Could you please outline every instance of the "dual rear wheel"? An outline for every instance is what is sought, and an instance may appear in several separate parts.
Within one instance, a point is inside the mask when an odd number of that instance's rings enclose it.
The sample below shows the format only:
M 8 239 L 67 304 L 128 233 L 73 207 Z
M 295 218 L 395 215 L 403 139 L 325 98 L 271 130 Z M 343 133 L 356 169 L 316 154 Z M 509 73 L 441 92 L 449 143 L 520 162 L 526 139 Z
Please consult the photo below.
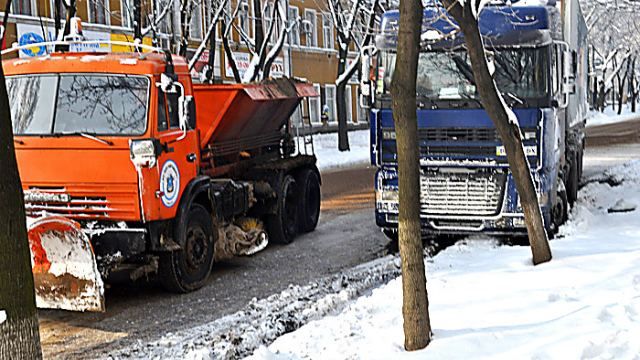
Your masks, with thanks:
M 286 174 L 276 190 L 277 196 L 276 208 L 274 213 L 266 216 L 265 221 L 270 240 L 275 243 L 284 244 L 288 244 L 292 242 L 298 234 L 313 231 L 316 227 L 319 219 L 321 198 L 319 177 L 315 171 L 311 169 L 304 169 L 293 175 L 291 174 Z

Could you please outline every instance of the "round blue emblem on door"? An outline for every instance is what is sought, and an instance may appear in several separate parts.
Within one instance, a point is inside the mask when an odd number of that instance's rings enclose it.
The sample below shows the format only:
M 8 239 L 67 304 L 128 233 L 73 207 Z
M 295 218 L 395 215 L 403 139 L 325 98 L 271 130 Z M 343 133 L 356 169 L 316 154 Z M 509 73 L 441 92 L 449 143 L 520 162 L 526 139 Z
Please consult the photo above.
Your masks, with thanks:
M 167 207 L 172 207 L 177 201 L 180 188 L 180 177 L 179 170 L 175 162 L 171 160 L 167 160 L 163 166 L 160 176 L 160 190 L 162 195 L 161 198 L 163 205 Z

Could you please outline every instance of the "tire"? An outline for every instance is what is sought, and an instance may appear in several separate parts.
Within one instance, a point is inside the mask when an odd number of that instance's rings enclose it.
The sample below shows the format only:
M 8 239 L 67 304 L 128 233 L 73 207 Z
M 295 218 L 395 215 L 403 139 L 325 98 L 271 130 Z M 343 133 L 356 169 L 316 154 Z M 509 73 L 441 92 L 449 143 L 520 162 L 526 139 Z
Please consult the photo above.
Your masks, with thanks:
M 159 267 L 160 280 L 164 288 L 171 292 L 186 293 L 199 289 L 204 285 L 212 269 L 214 256 L 214 245 L 218 233 L 214 231 L 211 215 L 202 205 L 194 204 L 190 208 L 183 226 L 178 225 L 176 231 L 176 238 L 182 249 L 161 255 Z
M 297 235 L 298 229 L 298 199 L 295 179 L 290 175 L 285 175 L 277 188 L 276 210 L 274 214 L 270 214 L 265 217 L 265 221 L 268 235 L 270 240 L 274 243 L 283 244 L 288 244 L 292 242 Z
M 568 201 L 570 205 L 573 205 L 577 199 L 578 195 L 579 179 L 579 175 L 578 154 L 575 154 L 570 164 L 570 170 L 568 176 L 566 180 L 566 192 Z
M 399 235 L 397 229 L 395 229 L 383 228 L 382 231 L 386 238 L 392 242 L 394 242 L 397 244 L 399 237 Z
M 310 169 L 306 169 L 301 171 L 296 178 L 296 182 L 299 192 L 299 217 L 298 221 L 299 225 L 299 231 L 303 233 L 311 232 L 316 228 L 320 214 L 321 196 L 319 180 L 317 173 Z
M 553 237 L 558 231 L 560 226 L 566 222 L 568 218 L 568 211 L 569 205 L 567 192 L 565 188 L 559 188 L 557 191 L 556 201 L 553 207 L 551 215 L 551 228 L 547 229 L 549 237 Z

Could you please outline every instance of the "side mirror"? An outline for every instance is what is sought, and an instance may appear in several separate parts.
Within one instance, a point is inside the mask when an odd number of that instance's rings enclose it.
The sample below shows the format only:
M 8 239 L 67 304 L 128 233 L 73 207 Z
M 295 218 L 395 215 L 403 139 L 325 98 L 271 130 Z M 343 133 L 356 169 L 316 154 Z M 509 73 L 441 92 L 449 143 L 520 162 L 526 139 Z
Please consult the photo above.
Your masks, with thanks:
M 176 81 L 172 77 L 165 73 L 161 73 L 161 78 L 159 83 L 157 83 L 157 86 L 159 86 L 163 92 L 168 93 L 177 93 L 178 90 L 176 85 Z
M 183 95 L 179 97 L 179 125 L 182 130 L 186 132 L 189 128 L 189 122 L 190 114 L 189 116 L 190 104 L 193 100 L 193 96 L 187 96 Z
M 576 67 L 574 63 L 575 58 L 572 51 L 567 50 L 563 52 L 563 82 L 561 90 L 563 94 L 575 94 L 575 71 Z
M 196 125 L 195 104 L 193 96 L 181 96 L 179 102 L 180 100 L 180 125 L 181 129 L 185 130 L 191 129 L 195 129 Z

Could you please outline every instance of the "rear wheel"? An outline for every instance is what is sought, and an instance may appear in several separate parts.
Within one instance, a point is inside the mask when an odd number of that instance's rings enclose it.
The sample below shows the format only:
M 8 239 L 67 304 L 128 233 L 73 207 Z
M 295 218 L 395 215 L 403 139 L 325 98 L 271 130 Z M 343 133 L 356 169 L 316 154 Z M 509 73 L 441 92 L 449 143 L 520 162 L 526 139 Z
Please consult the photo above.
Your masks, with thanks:
M 176 237 L 181 249 L 161 256 L 159 267 L 160 279 L 163 286 L 170 291 L 184 293 L 196 290 L 204 285 L 211 271 L 213 263 L 215 237 L 217 233 L 213 231 L 213 223 L 209 212 L 202 206 L 194 203 L 189 210 L 184 226 L 178 226 Z
M 285 175 L 277 190 L 277 201 L 275 214 L 267 215 L 265 219 L 267 230 L 270 240 L 275 243 L 288 244 L 294 240 L 297 234 L 298 228 L 298 195 L 296 189 L 296 183 L 294 179 L 291 175 Z
M 296 183 L 299 190 L 299 216 L 299 228 L 301 232 L 308 232 L 312 231 L 316 228 L 320 214 L 321 196 L 319 180 L 318 176 L 315 171 L 308 169 L 304 169 L 296 178 Z

